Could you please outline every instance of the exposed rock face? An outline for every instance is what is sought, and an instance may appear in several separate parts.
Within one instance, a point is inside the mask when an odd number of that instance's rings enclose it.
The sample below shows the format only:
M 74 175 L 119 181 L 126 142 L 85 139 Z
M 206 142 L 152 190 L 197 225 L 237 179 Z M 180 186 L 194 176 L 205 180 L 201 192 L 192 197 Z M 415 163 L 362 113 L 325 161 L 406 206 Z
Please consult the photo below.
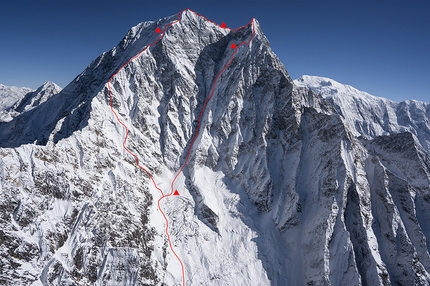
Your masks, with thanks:
M 126 146 L 135 153 L 163 190 L 178 189 L 181 195 L 165 198 L 160 205 L 169 219 L 169 231 L 176 251 L 185 265 L 185 285 L 425 285 L 430 283 L 429 237 L 430 233 L 430 163 L 426 135 L 420 135 L 428 122 L 428 113 L 421 113 L 424 103 L 399 103 L 396 108 L 397 127 L 376 110 L 370 119 L 364 111 L 366 105 L 355 105 L 362 115 L 358 117 L 333 97 L 329 98 L 314 86 L 294 84 L 283 65 L 272 51 L 256 20 L 236 30 L 224 29 L 187 9 L 177 15 L 154 22 L 146 22 L 133 27 L 116 47 L 93 61 L 84 72 L 60 92 L 47 97 L 30 95 L 17 106 L 18 115 L 9 121 L 0 123 L 0 282 L 6 285 L 28 284 L 41 285 L 181 285 L 180 265 L 168 247 L 164 221 L 156 203 L 160 195 L 144 171 L 136 167 L 134 159 L 123 148 L 124 130 L 110 110 L 109 103 L 108 80 L 113 94 L 113 107 L 129 130 Z M 172 180 L 184 161 L 189 147 L 192 151 L 189 161 L 173 186 Z M 190 145 L 203 106 L 204 111 L 196 142 Z M 154 33 L 155 28 L 169 26 L 162 35 Z M 232 43 L 238 45 L 237 50 L 231 48 Z

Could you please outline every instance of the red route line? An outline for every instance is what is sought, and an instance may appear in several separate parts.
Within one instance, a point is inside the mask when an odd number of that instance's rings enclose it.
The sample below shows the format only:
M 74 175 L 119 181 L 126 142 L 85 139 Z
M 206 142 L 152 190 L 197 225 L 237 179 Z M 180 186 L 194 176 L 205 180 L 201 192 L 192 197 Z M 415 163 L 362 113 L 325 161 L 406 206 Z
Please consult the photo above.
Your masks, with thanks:
M 217 74 L 213 83 L 211 91 L 208 97 L 205 101 L 198 117 L 196 130 L 188 148 L 184 163 L 179 170 L 172 181 L 170 193 L 164 194 L 161 188 L 157 185 L 153 176 L 146 168 L 140 165 L 138 156 L 125 146 L 128 137 L 129 129 L 120 119 L 117 113 L 113 108 L 113 94 L 110 85 L 110 83 L 115 76 L 130 63 L 141 55 L 152 46 L 153 46 L 163 37 L 165 32 L 168 28 L 181 20 L 181 16 L 184 11 L 188 10 L 210 22 L 219 26 L 218 24 L 195 12 L 189 9 L 185 9 L 178 13 L 178 19 L 165 25 L 159 36 L 155 41 L 149 44 L 141 51 L 138 54 L 131 58 L 116 71 L 109 79 L 107 83 L 108 91 L 110 98 L 109 106 L 112 112 L 120 125 L 122 125 L 125 130 L 125 134 L 122 145 L 125 150 L 133 157 L 135 158 L 136 165 L 148 175 L 154 186 L 161 193 L 161 197 L 158 199 L 157 206 L 165 220 L 166 224 L 165 232 L 169 243 L 170 249 L 181 265 L 182 285 L 185 286 L 185 269 L 182 261 L 174 250 L 169 231 L 169 224 L 167 216 L 162 209 L 160 204 L 161 200 L 172 195 L 174 191 L 174 183 L 187 164 L 190 156 L 193 145 L 198 136 L 202 118 L 207 105 L 210 100 L 214 95 L 217 81 L 220 76 L 232 62 L 239 48 L 243 45 L 249 46 L 250 42 L 255 37 L 254 18 L 247 24 L 231 31 L 236 31 L 246 27 L 251 23 L 252 27 L 252 34 L 249 40 L 241 42 L 234 50 L 228 63 L 224 65 L 220 72 Z
M 197 126 L 196 131 L 192 139 L 186 155 L 185 160 L 183 164 L 171 183 L 171 191 L 169 195 L 173 194 L 174 188 L 174 184 L 177 178 L 183 170 L 187 164 L 190 156 L 193 145 L 199 134 L 199 131 L 203 114 L 208 103 L 213 96 L 215 91 L 217 81 L 220 76 L 232 62 L 234 57 L 238 50 L 242 45 L 249 45 L 251 41 L 255 35 L 253 19 L 251 21 L 253 33 L 248 41 L 241 42 L 234 50 L 229 62 L 225 65 L 217 75 L 213 83 L 211 91 L 208 97 L 205 101 L 202 108 L 197 121 Z M 240 27 L 232 31 L 236 31 L 245 27 L 250 24 L 249 24 Z

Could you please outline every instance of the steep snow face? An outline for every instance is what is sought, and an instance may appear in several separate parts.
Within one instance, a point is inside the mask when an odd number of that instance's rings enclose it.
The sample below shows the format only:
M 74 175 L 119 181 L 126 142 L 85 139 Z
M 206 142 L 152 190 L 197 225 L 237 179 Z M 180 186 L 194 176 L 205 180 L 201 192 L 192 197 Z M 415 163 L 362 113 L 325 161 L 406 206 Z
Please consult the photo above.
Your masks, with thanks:
M 357 138 L 360 133 L 345 119 L 346 107 L 322 97 L 310 87 L 294 85 L 286 70 L 272 51 L 256 20 L 236 30 L 221 27 L 188 9 L 179 14 L 158 21 L 142 23 L 131 29 L 118 46 L 98 57 L 72 82 L 60 92 L 38 102 L 31 97 L 21 108 L 23 112 L 8 122 L 0 123 L 0 238 L 3 246 L 0 250 L 0 281 L 7 285 L 27 284 L 122 285 L 354 285 L 430 284 L 429 265 L 429 160 L 416 135 L 407 133 Z M 165 194 L 177 189 L 181 196 L 168 196 L 156 204 L 161 195 L 148 176 L 125 150 L 124 145 L 136 155 Z M 159 209 L 164 211 L 169 221 L 168 231 L 175 250 L 184 265 L 185 278 L 182 282 L 180 263 L 170 249 L 166 235 L 166 224 Z M 110 109 L 110 104 L 128 130 L 126 143 L 124 129 Z M 420 118 L 419 107 L 410 109 L 409 117 Z M 163 32 L 155 33 L 157 26 Z
M 306 86 L 330 101 L 342 117 L 349 128 L 356 136 L 362 136 L 368 139 L 383 135 L 394 134 L 407 131 L 413 133 L 419 140 L 421 144 L 430 156 L 430 104 L 413 100 L 407 100 L 400 103 L 395 102 L 360 91 L 351 86 L 339 83 L 329 78 L 305 75 L 293 81 L 298 86 Z

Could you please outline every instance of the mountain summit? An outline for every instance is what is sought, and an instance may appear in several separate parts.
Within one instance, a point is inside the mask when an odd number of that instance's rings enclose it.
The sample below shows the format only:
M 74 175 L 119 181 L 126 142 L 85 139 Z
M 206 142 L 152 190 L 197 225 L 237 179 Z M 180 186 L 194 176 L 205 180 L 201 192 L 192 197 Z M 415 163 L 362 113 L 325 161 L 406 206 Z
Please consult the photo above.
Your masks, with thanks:
M 130 29 L 117 46 L 97 58 L 65 88 L 39 102 L 30 100 L 11 121 L 0 122 L 0 239 L 0 281 L 6 285 L 313 285 L 425 285 L 430 283 L 430 258 L 428 241 L 430 237 L 430 164 L 428 148 L 423 148 L 420 132 L 426 128 L 418 123 L 385 132 L 364 132 L 363 125 L 372 126 L 385 120 L 384 113 L 362 113 L 358 118 L 349 106 L 323 93 L 328 83 L 313 81 L 314 85 L 294 83 L 285 68 L 271 49 L 256 19 L 235 30 L 213 22 L 189 10 L 185 10 L 176 15 L 152 22 L 144 22 Z M 396 118 L 413 118 L 400 109 Z M 360 112 L 366 108 L 364 104 L 356 107 Z M 421 123 L 429 118 L 427 111 Z

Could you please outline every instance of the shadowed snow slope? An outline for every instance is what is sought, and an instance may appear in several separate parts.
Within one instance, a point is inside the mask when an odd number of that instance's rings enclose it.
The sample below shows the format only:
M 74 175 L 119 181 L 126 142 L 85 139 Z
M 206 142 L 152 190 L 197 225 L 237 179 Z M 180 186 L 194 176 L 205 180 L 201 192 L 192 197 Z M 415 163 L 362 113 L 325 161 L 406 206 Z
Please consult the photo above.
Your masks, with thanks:
M 113 108 L 129 130 L 125 145 L 139 157 L 139 163 L 149 170 L 165 194 L 177 189 L 181 195 L 163 198 L 160 205 L 169 220 L 169 232 L 176 252 L 185 266 L 185 285 L 423 285 L 430 283 L 429 239 L 430 235 L 430 161 L 428 155 L 428 104 L 416 102 L 395 103 L 363 93 L 328 79 L 304 78 L 294 84 L 283 65 L 272 51 L 256 20 L 236 30 L 221 27 L 187 9 L 178 15 L 134 26 L 116 47 L 97 58 L 72 82 L 58 93 L 25 97 L 16 108 L 17 115 L 7 122 L 0 123 L 0 285 L 181 285 L 181 267 L 168 245 L 165 222 L 157 205 L 160 193 L 123 147 L 125 132 L 110 109 L 110 85 Z M 172 187 L 171 182 L 185 160 L 188 148 L 192 150 L 189 160 Z M 203 106 L 204 110 L 195 144 L 190 144 Z M 163 33 L 154 33 L 158 26 Z

